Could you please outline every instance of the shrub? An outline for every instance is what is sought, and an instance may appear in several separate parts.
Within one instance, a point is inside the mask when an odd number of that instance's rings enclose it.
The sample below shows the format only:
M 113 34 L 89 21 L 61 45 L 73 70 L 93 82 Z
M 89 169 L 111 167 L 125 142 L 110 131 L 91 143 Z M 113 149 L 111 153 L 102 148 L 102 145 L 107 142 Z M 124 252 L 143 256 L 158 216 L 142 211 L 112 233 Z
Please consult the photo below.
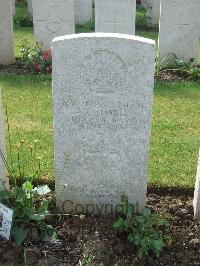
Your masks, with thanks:
M 32 27 L 33 25 L 33 20 L 31 16 L 29 15 L 17 15 L 19 16 L 15 16 L 14 19 L 14 23 L 19 26 L 22 27 Z
M 137 247 L 137 252 L 139 257 L 148 256 L 149 252 L 151 251 L 155 252 L 158 257 L 170 239 L 169 234 L 169 224 L 168 220 L 164 218 L 157 214 L 151 212 L 151 209 L 145 208 L 141 214 L 136 214 L 135 211 L 136 210 L 135 206 L 129 203 L 127 197 L 124 197 L 122 201 L 121 208 L 121 216 L 113 225 L 115 229 L 129 233 L 128 234 L 128 240 L 132 243 Z
M 21 63 L 29 69 L 30 69 L 30 71 L 34 73 L 47 74 L 52 72 L 52 63 L 51 50 L 44 51 L 43 46 L 37 43 L 31 44 L 29 43 L 25 40 L 22 45 L 21 50 L 22 57 L 21 62 Z
M 136 22 L 136 29 L 139 30 L 147 30 L 148 28 L 148 21 L 147 10 L 143 7 L 141 5 L 137 5 L 137 9 Z

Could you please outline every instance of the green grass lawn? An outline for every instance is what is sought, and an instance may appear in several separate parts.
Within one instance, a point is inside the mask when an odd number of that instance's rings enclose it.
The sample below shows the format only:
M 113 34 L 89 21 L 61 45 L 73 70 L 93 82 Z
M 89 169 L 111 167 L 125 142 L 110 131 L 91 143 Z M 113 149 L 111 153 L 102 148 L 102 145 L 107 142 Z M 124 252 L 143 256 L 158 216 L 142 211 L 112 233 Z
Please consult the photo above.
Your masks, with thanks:
M 200 113 L 200 84 L 193 82 L 179 82 L 173 83 L 157 82 L 155 86 L 153 116 L 152 138 L 151 143 L 150 178 L 148 183 L 163 186 L 194 186 L 198 149 L 200 146 L 200 125 L 199 121 Z M 38 140 L 34 154 L 34 157 L 41 157 L 41 170 L 43 175 L 52 176 L 54 172 L 53 159 L 53 132 L 52 109 L 51 77 L 41 77 L 34 75 L 21 76 L 13 75 L 0 74 L 0 84 L 2 91 L 4 107 L 8 107 L 9 120 L 13 151 L 16 158 L 17 150 L 14 146 L 22 140 L 28 140 L 28 145 L 22 145 L 22 151 L 20 155 L 22 160 L 28 168 L 26 172 L 31 172 L 33 161 L 35 162 L 33 167 L 37 168 L 38 160 L 31 160 L 29 145 L 33 144 L 34 140 Z
M 155 85 L 154 97 L 153 118 L 149 180 L 149 184 L 163 186 L 188 186 L 190 187 L 194 185 L 197 162 L 198 150 L 200 146 L 200 125 L 199 121 L 200 113 L 200 84 L 193 82 L 175 82 L 171 83 L 163 82 L 157 82 Z M 11 134 L 12 157 L 15 162 L 14 167 L 18 169 L 17 156 L 18 150 L 16 146 L 22 139 L 26 142 L 21 146 L 18 160 L 22 161 L 21 170 L 23 172 L 23 164 L 25 173 L 32 173 L 33 169 L 37 169 L 41 161 L 41 175 L 53 176 L 54 172 L 53 157 L 53 132 L 52 109 L 51 76 L 46 76 L 26 75 L 22 76 L 0 73 L 0 86 L 2 90 L 4 109 L 7 105 L 9 122 Z M 16 55 L 20 57 L 20 47 L 23 40 L 26 39 L 30 42 L 34 42 L 33 32 L 33 28 L 24 28 L 14 25 Z M 158 33 L 138 30 L 137 35 L 157 40 Z M 76 32 L 90 31 L 92 25 L 88 23 L 85 27 L 77 26 Z M 17 6 L 17 15 L 26 13 L 26 7 L 22 6 Z M 137 22 L 140 26 L 143 20 L 141 13 L 137 13 Z M 30 145 L 34 146 L 32 156 Z M 9 150 L 8 133 L 7 135 L 8 152 Z

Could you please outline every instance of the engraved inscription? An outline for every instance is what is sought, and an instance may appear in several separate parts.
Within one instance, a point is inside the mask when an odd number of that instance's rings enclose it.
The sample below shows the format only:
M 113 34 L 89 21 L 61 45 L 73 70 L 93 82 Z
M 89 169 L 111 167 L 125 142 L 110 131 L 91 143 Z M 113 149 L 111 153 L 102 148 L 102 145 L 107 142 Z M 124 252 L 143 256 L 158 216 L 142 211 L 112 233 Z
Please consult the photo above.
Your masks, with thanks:
M 86 102 L 82 102 L 81 106 L 86 106 L 84 107 L 85 113 L 78 107 L 73 112 L 73 109 L 69 102 L 68 102 L 66 106 L 64 101 L 62 106 L 71 109 L 71 111 L 67 113 L 70 115 L 66 117 L 66 121 L 71 128 L 104 128 L 113 129 L 126 128 L 131 126 L 135 128 L 142 124 L 144 125 L 144 130 L 146 123 L 140 114 L 143 114 L 144 110 L 144 105 L 142 101 L 140 103 L 139 101 L 128 103 L 130 102 L 119 102 L 115 105 L 106 107 L 106 102 L 103 110 L 95 106 L 95 102 L 88 101 Z
M 123 61 L 119 56 L 112 52 L 104 50 L 97 50 L 85 57 L 82 63 L 81 69 L 82 67 L 81 77 L 84 83 L 90 87 L 91 91 L 100 94 L 112 94 L 118 89 L 122 88 L 123 86 L 126 75 L 126 69 L 125 65 Z

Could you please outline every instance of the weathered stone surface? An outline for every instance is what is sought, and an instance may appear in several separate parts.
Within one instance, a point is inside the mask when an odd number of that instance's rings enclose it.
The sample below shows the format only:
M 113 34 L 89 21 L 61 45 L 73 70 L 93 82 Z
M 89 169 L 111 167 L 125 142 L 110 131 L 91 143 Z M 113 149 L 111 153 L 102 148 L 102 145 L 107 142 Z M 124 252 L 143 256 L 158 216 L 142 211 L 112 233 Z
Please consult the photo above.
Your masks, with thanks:
M 185 61 L 189 61 L 194 58 L 196 62 L 198 59 L 199 37 L 199 19 L 200 1 L 194 0 L 162 0 L 161 5 L 160 31 L 159 34 L 159 50 L 160 60 L 173 53 L 179 58 Z
M 75 18 L 75 23 L 78 24 L 84 24 L 91 20 L 92 18 L 92 0 L 74 0 Z
M 107 32 L 118 33 L 131 34 L 135 34 L 135 24 L 136 4 L 136 0 L 95 0 L 95 31 L 98 32 Z
M 195 218 L 200 218 L 200 150 L 199 152 L 199 157 L 197 171 L 196 182 L 195 187 L 194 198 L 193 202 L 194 208 L 194 214 Z
M 161 0 L 148 0 L 147 3 L 147 13 L 149 20 L 149 24 L 154 27 L 159 25 L 160 13 L 160 8 Z
M 0 0 L 0 64 L 7 65 L 13 63 L 15 58 L 14 57 L 13 37 L 13 20 L 12 16 L 13 12 L 13 0 Z
M 115 207 L 120 203 L 120 197 L 124 194 L 128 196 L 130 201 L 138 204 L 139 211 L 144 207 L 146 198 L 151 120 L 151 112 L 154 78 L 155 42 L 147 39 L 122 34 L 93 33 L 64 36 L 54 39 L 52 44 L 53 54 L 53 79 L 54 113 L 55 151 L 57 205 L 62 212 L 94 212 L 98 214 L 115 212 Z
M 50 49 L 52 39 L 55 37 L 71 34 L 75 32 L 74 21 L 74 4 L 73 0 L 61 0 L 57 1 L 53 0 L 38 0 L 32 2 L 33 6 L 33 12 L 34 32 L 35 38 L 37 42 L 42 43 L 45 49 Z
M 28 12 L 30 16 L 33 16 L 33 11 L 32 0 L 27 0 L 28 8 Z
M 6 177 L 6 170 L 4 162 L 2 157 L 6 158 L 6 150 L 4 134 L 4 120 L 2 106 L 1 91 L 0 93 L 0 189 L 1 191 L 4 187 L 4 184 L 7 188 L 8 182 L 8 181 Z

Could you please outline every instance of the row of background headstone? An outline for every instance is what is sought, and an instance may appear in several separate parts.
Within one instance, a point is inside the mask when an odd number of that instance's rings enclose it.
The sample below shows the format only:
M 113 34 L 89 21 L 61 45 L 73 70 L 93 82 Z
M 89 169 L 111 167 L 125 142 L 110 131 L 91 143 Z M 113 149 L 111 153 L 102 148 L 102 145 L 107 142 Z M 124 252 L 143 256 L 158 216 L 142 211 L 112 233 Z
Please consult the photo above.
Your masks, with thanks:
M 75 8 L 74 6 L 75 18 L 75 23 L 78 24 L 83 24 L 89 21 L 92 17 L 92 9 L 95 5 L 95 0 L 74 0 Z M 146 8 L 148 12 L 148 16 L 150 19 L 150 23 L 153 27 L 159 24 L 160 9 L 160 1 L 162 0 L 141 0 L 141 6 L 145 7 Z M 33 16 L 33 12 L 32 3 L 33 0 L 27 0 L 28 7 L 28 11 L 31 16 Z M 115 4 L 113 1 L 110 1 L 110 4 L 114 3 Z M 105 2 L 101 0 L 102 4 Z M 15 0 L 13 0 L 13 3 L 15 3 Z M 117 4 L 120 4 L 119 0 Z M 15 10 L 14 13 L 15 15 Z
M 174 53 L 180 58 L 188 61 L 192 58 L 198 61 L 198 50 L 199 40 L 200 18 L 199 14 L 200 4 L 199 0 L 169 0 L 162 0 L 159 37 L 159 55 L 161 60 L 166 57 L 169 53 Z M 43 43 L 45 49 L 50 49 L 52 39 L 57 36 L 75 33 L 74 10 L 74 0 L 60 0 L 59 4 L 53 0 L 28 0 L 28 7 L 30 14 L 33 9 L 34 33 L 36 41 Z M 96 0 L 95 16 L 96 32 L 116 32 L 130 34 L 135 34 L 136 0 L 115 1 L 107 0 Z M 0 20 L 2 20 L 0 34 L 5 36 L 2 40 L 0 55 L 0 63 L 7 64 L 14 62 L 13 42 L 12 31 L 12 18 L 10 17 L 9 2 L 12 2 L 12 14 L 13 12 L 13 0 L 7 0 L 2 7 L 1 11 L 5 8 L 6 12 L 2 11 Z M 76 0 L 75 4 L 77 12 L 75 17 L 81 23 L 85 22 L 92 17 L 92 0 Z M 149 0 L 143 5 L 151 6 L 152 22 L 158 24 L 160 11 L 159 6 L 160 0 Z M 5 19 L 5 14 L 7 14 Z

